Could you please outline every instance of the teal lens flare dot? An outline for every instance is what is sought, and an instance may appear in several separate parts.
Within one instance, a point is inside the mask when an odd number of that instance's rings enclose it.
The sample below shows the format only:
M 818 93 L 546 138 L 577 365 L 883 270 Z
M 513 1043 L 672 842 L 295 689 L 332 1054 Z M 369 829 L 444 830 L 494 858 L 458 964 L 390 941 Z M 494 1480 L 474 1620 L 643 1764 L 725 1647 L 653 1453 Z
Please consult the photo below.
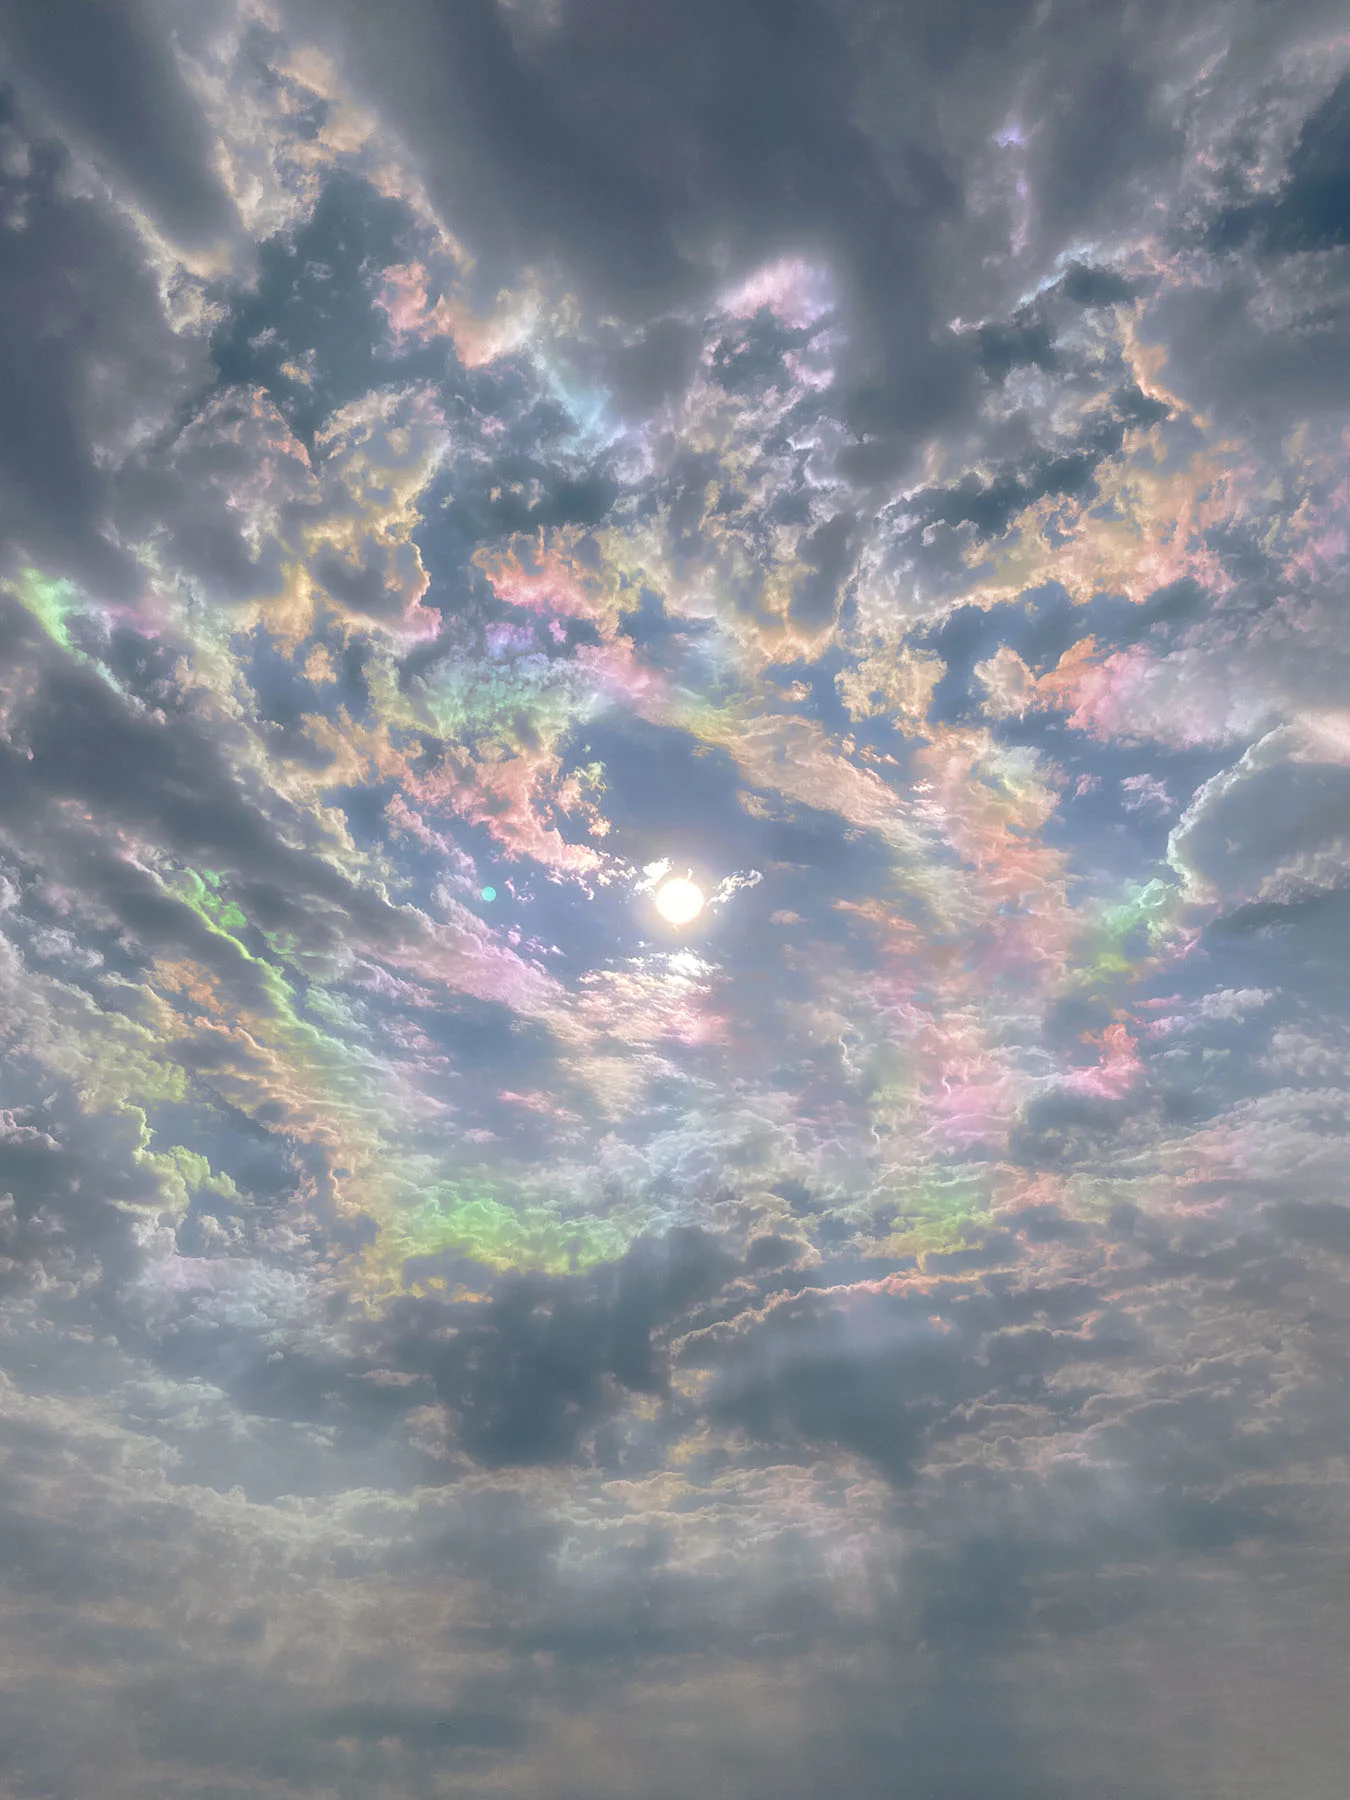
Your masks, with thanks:
M 495 887 L 489 886 L 484 886 L 481 891 L 481 897 L 484 902 L 490 903 L 496 899 L 497 893 Z

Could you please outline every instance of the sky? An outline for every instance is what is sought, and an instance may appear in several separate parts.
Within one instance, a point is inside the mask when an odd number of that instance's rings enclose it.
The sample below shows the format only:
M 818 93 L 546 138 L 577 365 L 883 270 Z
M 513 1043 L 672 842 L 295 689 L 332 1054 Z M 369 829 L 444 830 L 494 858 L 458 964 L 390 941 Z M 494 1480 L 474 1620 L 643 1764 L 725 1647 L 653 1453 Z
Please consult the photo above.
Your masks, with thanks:
M 1343 1800 L 1350 1623 L 1350 458 L 1350 31 L 1324 0 L 0 0 L 0 4 L 0 1800 Z M 683 924 L 661 913 L 672 878 L 704 900 Z

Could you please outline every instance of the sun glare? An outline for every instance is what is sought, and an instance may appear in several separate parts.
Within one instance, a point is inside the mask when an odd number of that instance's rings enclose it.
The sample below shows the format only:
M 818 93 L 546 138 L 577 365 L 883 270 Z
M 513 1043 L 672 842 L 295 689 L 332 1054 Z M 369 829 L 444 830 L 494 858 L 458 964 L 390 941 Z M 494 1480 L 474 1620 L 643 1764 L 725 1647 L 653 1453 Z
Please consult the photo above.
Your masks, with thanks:
M 691 879 L 675 877 L 664 882 L 655 894 L 655 905 L 662 918 L 672 925 L 684 925 L 689 923 L 702 911 L 704 900 L 702 892 Z

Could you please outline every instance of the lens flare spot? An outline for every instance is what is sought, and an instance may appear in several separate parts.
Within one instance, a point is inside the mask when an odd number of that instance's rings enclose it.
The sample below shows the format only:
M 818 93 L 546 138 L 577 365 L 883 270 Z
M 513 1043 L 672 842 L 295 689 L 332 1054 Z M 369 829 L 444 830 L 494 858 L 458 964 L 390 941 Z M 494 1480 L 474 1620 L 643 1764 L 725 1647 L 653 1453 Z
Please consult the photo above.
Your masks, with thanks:
M 489 903 L 494 902 L 498 894 L 494 886 L 484 886 L 481 890 L 481 897 L 484 902 Z
M 704 896 L 699 888 L 691 879 L 675 877 L 663 883 L 655 893 L 655 904 L 658 912 L 665 921 L 673 925 L 684 925 L 690 923 L 703 910 Z

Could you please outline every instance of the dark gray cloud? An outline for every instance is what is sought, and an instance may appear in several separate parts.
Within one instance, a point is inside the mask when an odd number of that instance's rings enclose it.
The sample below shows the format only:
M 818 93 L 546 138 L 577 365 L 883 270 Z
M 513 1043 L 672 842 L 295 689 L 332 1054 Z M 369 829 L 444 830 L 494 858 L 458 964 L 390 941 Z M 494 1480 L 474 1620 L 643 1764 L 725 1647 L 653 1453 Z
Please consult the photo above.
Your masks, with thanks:
M 770 16 L 752 6 L 628 7 L 573 3 L 536 27 L 487 3 L 452 8 L 406 0 L 380 31 L 358 7 L 307 11 L 302 1 L 292 15 L 338 49 L 356 86 L 392 108 L 441 204 L 462 223 L 484 263 L 485 286 L 546 257 L 561 257 L 572 278 L 606 305 L 637 319 L 707 294 L 714 258 L 730 253 L 735 271 L 784 251 L 823 255 L 835 263 L 852 300 L 861 382 L 853 410 L 860 430 L 908 453 L 918 435 L 963 410 L 970 390 L 970 362 L 933 319 L 922 273 L 930 231 L 958 205 L 955 188 L 918 143 L 908 148 L 911 181 L 897 193 L 869 140 L 848 116 L 858 82 L 846 23 L 804 0 Z
M 1210 244 L 1218 251 L 1237 249 L 1257 237 L 1267 254 L 1277 255 L 1326 249 L 1350 242 L 1350 216 L 1347 212 L 1346 188 L 1350 175 L 1350 82 L 1343 78 L 1324 102 L 1305 121 L 1287 163 L 1285 178 L 1272 197 L 1225 209 L 1210 227 Z
M 53 573 L 73 575 L 113 601 L 131 600 L 143 579 L 134 562 L 107 537 L 112 495 L 98 449 L 172 402 L 194 358 L 162 319 L 152 276 L 133 231 L 116 214 L 69 190 L 69 152 L 36 131 L 7 94 L 0 97 L 0 126 L 9 142 L 4 171 L 0 175 L 5 253 L 0 259 L 0 300 L 7 326 L 0 340 L 0 375 L 6 396 L 0 432 L 6 558 L 11 570 L 18 555 L 38 559 Z
M 471 1457 L 490 1466 L 516 1466 L 572 1460 L 619 1405 L 623 1392 L 664 1397 L 670 1380 L 652 1335 L 684 1313 L 692 1302 L 720 1285 L 734 1266 L 723 1248 L 696 1229 L 683 1229 L 653 1240 L 640 1240 L 622 1260 L 591 1277 L 554 1280 L 514 1278 L 501 1285 L 488 1307 L 463 1313 L 419 1304 L 391 1314 L 392 1337 L 383 1352 L 395 1366 L 422 1375 L 458 1421 L 458 1441 Z M 619 1442 L 612 1432 L 596 1446 L 601 1459 L 620 1464 Z
M 94 1138 L 79 1117 L 63 1130 L 46 1105 L 6 1114 L 0 1145 L 0 1193 L 4 1198 L 4 1280 L 9 1294 L 22 1294 L 40 1269 L 52 1280 L 71 1279 L 88 1295 L 87 1282 L 96 1282 L 99 1302 L 109 1317 L 116 1317 L 119 1286 L 136 1272 L 140 1264 L 131 1223 L 132 1208 L 153 1203 L 155 1185 L 150 1174 L 135 1168 L 127 1133 L 108 1125 Z
M 74 0 L 59 13 L 33 0 L 8 0 L 0 13 L 0 37 L 22 82 L 31 84 L 62 126 L 127 182 L 158 222 L 181 242 L 195 247 L 221 237 L 235 226 L 233 211 L 212 164 L 211 134 L 174 58 L 163 11 L 146 0 L 129 0 L 113 9 L 94 0 Z

